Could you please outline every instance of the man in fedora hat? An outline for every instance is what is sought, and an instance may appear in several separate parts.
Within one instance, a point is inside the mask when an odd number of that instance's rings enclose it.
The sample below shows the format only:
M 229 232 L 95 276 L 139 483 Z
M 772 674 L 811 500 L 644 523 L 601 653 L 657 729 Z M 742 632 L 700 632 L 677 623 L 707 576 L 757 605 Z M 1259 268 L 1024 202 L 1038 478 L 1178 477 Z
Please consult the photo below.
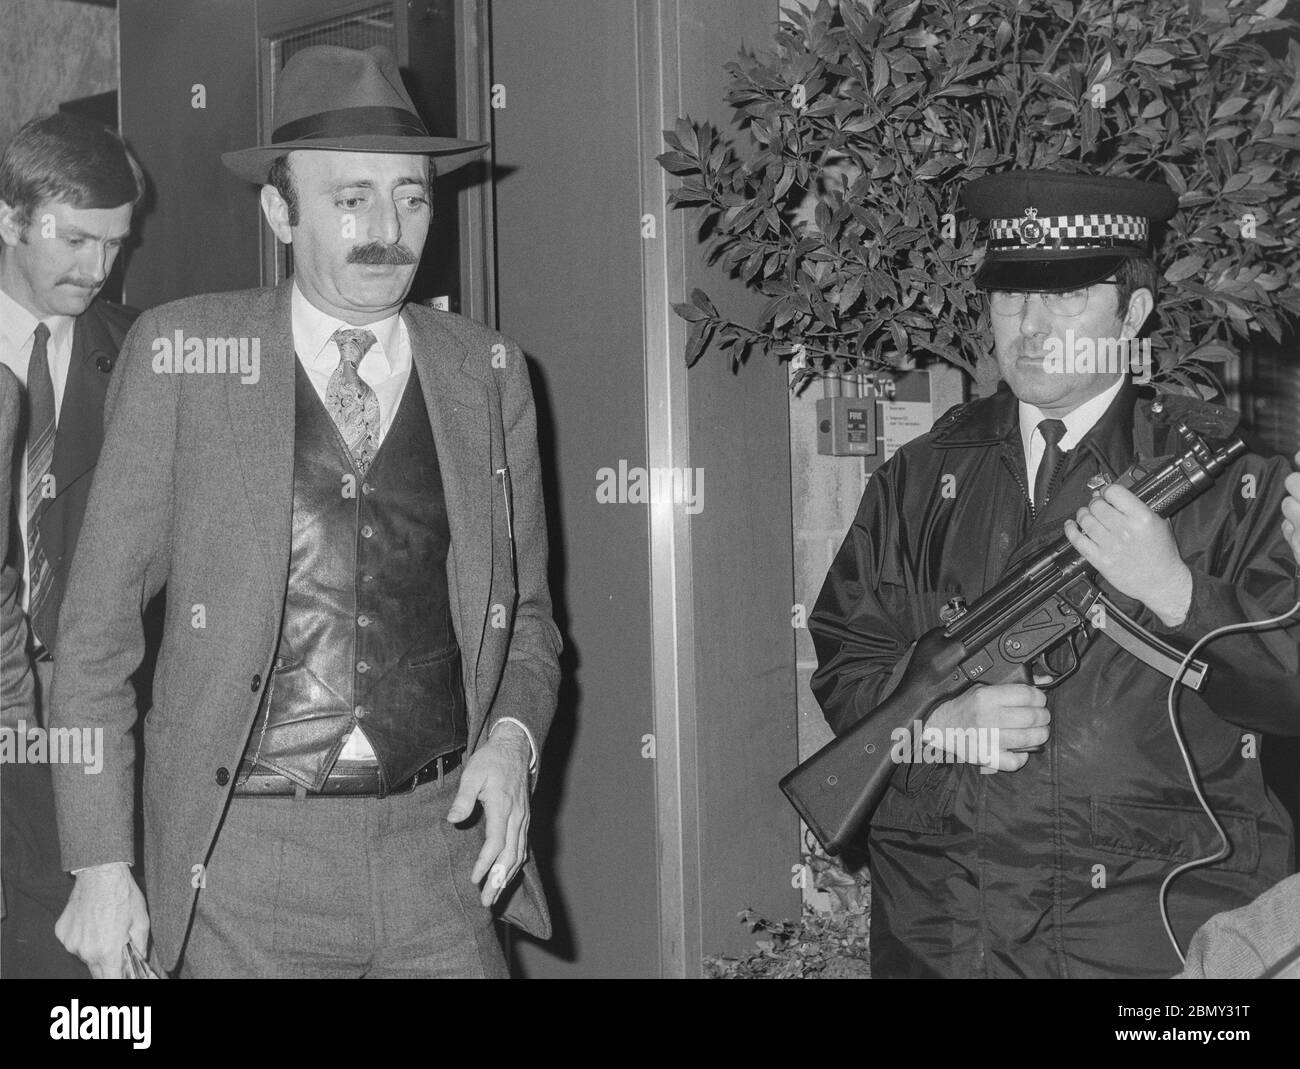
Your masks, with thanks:
M 535 871 L 526 861 L 530 778 L 555 706 L 560 642 L 547 595 L 545 528 L 533 404 L 524 359 L 514 343 L 471 321 L 404 302 L 429 229 L 429 180 L 470 160 L 486 146 L 427 134 L 387 50 L 318 46 L 297 52 L 282 71 L 269 143 L 222 157 L 237 176 L 262 185 L 261 208 L 278 239 L 294 247 L 295 278 L 275 289 L 194 297 L 148 312 L 127 340 L 81 550 L 70 583 L 55 686 L 55 723 L 104 728 L 103 775 L 55 777 L 65 867 L 79 874 L 58 934 L 100 976 L 118 975 L 127 938 L 143 952 L 152 933 L 155 966 L 185 976 L 502 976 L 506 970 L 492 922 L 497 913 L 544 938 L 550 924 Z M 125 683 L 140 658 L 139 604 L 165 581 L 169 611 L 144 738 L 145 902 L 129 870 L 134 749 Z
M 963 191 L 967 210 L 990 225 L 987 252 L 974 281 L 986 292 L 1001 386 L 995 395 L 956 407 L 874 473 L 808 622 L 820 662 L 811 684 L 833 729 L 842 731 L 881 704 L 916 638 L 942 622 L 938 612 L 954 597 L 970 601 L 1064 534 L 1097 569 L 1108 597 L 1140 624 L 1182 650 L 1218 626 L 1274 616 L 1294 603 L 1294 565 L 1277 523 L 1286 464 L 1248 453 L 1197 500 L 1165 522 L 1114 481 L 1135 460 L 1179 452 L 1178 422 L 1211 434 L 1231 428 L 1222 408 L 1138 386 L 1145 364 L 1138 340 L 1158 290 L 1148 231 L 1176 211 L 1176 197 L 1162 185 L 1111 178 L 1029 171 L 980 178 Z M 977 685 L 938 708 L 927 723 L 939 739 L 980 739 L 932 762 L 900 763 L 865 838 L 872 879 L 871 949 L 875 976 L 1171 976 L 1180 966 L 1160 919 L 1160 884 L 1179 863 L 1215 856 L 1221 842 L 1200 804 L 1166 711 L 1167 678 L 1104 637 L 1094 631 L 1076 672 L 1051 690 L 1025 684 Z M 1212 914 L 1244 904 L 1292 871 L 1291 821 L 1263 783 L 1259 734 L 1300 731 L 1292 684 L 1298 661 L 1294 630 L 1218 638 L 1198 654 L 1211 666 L 1205 690 L 1180 694 L 1181 726 L 1195 770 L 1229 840 L 1227 856 L 1174 879 L 1167 899 L 1179 946 Z

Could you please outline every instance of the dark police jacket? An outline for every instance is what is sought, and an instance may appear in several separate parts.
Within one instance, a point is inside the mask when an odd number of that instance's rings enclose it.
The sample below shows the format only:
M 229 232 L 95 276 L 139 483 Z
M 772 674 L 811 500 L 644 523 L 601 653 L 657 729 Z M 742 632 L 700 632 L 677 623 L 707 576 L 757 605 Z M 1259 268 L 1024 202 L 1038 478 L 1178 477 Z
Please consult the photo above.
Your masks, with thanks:
M 1163 878 L 1179 863 L 1215 854 L 1220 839 L 1198 805 L 1166 714 L 1167 679 L 1099 635 L 1085 651 L 1078 673 L 1047 694 L 1052 720 L 1050 742 L 1019 771 L 982 774 L 974 764 L 901 764 L 870 826 L 867 846 L 872 878 L 872 956 L 876 976 L 1169 976 L 1180 967 L 1161 925 L 1157 895 Z M 809 620 L 820 664 L 811 683 L 830 725 L 839 733 L 876 706 L 892 684 L 891 674 L 912 642 L 940 622 L 938 611 L 955 594 L 974 600 L 1012 565 L 1060 535 L 1064 521 L 1091 497 L 1085 482 L 1099 472 L 1119 476 L 1139 450 L 1146 456 L 1177 451 L 1165 411 L 1127 383 L 1102 418 L 1066 457 L 1059 493 L 1036 519 L 1028 500 L 1016 398 L 1008 389 L 949 411 L 930 433 L 908 444 L 873 476 Z M 1212 666 L 1203 695 L 1182 689 L 1179 718 L 1208 797 L 1232 844 L 1225 861 L 1181 875 L 1168 897 L 1180 945 L 1212 914 L 1244 904 L 1292 871 L 1292 831 L 1288 816 L 1264 785 L 1259 756 L 1264 732 L 1300 734 L 1296 629 L 1218 638 L 1198 654 Z M 1173 517 L 1173 530 L 1195 585 L 1186 622 L 1170 631 L 1138 603 L 1102 586 L 1138 622 L 1183 649 L 1216 626 L 1283 613 L 1296 601 L 1295 563 L 1279 532 L 1285 461 L 1248 454 L 1227 470 L 1209 492 Z

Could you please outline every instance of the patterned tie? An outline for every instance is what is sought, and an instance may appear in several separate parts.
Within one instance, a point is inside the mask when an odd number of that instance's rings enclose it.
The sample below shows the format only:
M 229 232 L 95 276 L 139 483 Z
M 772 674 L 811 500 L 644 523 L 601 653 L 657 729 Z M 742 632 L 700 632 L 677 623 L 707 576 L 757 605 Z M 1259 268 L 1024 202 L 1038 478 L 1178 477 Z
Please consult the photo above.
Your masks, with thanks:
M 332 337 L 340 352 L 341 359 L 327 386 L 326 407 L 350 451 L 359 472 L 364 476 L 378 449 L 380 433 L 380 410 L 377 395 L 358 375 L 358 365 L 365 354 L 376 342 L 375 334 L 365 329 L 339 329 Z
M 1045 449 L 1036 474 L 1034 488 L 1034 503 L 1035 511 L 1040 512 L 1044 509 L 1055 487 L 1055 481 L 1064 455 L 1058 444 L 1066 431 L 1065 424 L 1060 419 L 1047 419 L 1040 422 L 1037 427 L 1045 442 Z
M 56 427 L 54 391 L 49 367 L 47 345 L 50 329 L 39 322 L 35 330 L 27 377 L 27 440 L 26 453 L 27 475 L 27 518 L 29 617 L 35 638 L 40 642 L 53 634 L 55 621 L 49 618 L 54 608 L 49 598 L 53 585 L 53 573 L 46 556 L 40 529 L 41 518 L 54 494 L 52 467 Z

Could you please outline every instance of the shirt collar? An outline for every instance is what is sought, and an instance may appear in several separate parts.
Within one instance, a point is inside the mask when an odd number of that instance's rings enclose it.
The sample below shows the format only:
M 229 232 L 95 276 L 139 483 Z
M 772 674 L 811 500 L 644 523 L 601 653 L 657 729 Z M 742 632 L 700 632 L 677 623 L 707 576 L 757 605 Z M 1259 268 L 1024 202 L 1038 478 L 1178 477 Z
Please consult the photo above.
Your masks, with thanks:
M 38 322 L 44 322 L 50 330 L 49 346 L 57 350 L 69 335 L 75 323 L 74 316 L 52 316 L 40 319 L 0 288 L 0 336 L 11 350 L 20 351 L 29 342 Z
M 332 344 L 332 335 L 341 328 L 349 329 L 356 326 L 323 312 L 310 302 L 295 283 L 292 288 L 291 309 L 293 339 L 298 357 L 305 365 L 319 372 L 332 372 L 339 362 L 338 348 Z M 388 318 L 364 325 L 376 336 L 376 343 L 365 355 L 362 363 L 378 362 L 382 377 L 387 378 L 394 371 L 390 357 L 396 350 L 401 315 L 396 312 Z
M 1110 387 L 1082 404 L 1061 418 L 1066 428 L 1058 446 L 1064 451 L 1072 449 L 1102 417 L 1124 384 L 1125 377 L 1120 375 Z M 1047 417 L 1037 407 L 1020 400 L 1018 406 L 1021 441 L 1025 456 L 1029 456 L 1034 433 L 1039 423 Z

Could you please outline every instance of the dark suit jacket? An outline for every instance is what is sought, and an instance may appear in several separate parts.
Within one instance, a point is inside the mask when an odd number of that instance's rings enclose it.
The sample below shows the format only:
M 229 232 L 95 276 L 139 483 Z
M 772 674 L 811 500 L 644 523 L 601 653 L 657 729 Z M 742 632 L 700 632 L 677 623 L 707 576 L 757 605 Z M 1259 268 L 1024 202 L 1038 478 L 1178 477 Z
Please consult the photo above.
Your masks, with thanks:
M 15 729 L 19 720 L 33 721 L 33 677 L 27 653 L 27 629 L 20 598 L 20 575 L 17 569 L 0 564 L 0 726 Z M 21 408 L 21 385 L 9 369 L 0 364 L 0 519 L 9 517 L 13 489 L 14 449 Z M 10 529 L 9 522 L 0 522 L 0 563 L 7 558 Z
M 90 487 L 103 440 L 103 411 L 112 371 L 125 335 L 139 312 L 104 301 L 95 301 L 75 322 L 69 371 L 60 410 L 52 466 L 56 496 L 45 509 L 40 524 L 43 544 L 54 575 L 52 594 L 45 606 L 43 619 L 35 622 L 42 640 L 53 649 L 55 643 L 58 613 L 85 512 Z
M 57 628 L 57 617 L 72 557 L 83 520 L 90 484 L 103 440 L 103 409 L 111 374 L 124 336 L 139 312 L 104 301 L 95 301 L 74 324 L 71 358 L 62 403 L 52 466 L 56 495 L 42 515 L 41 533 L 54 576 L 53 591 L 47 606 L 42 637 L 52 645 Z M 22 442 L 14 437 L 21 424 L 21 385 L 10 375 L 13 410 L 0 423 L 0 430 L 9 435 L 8 446 L 12 451 L 2 465 L 6 488 L 4 506 L 0 511 L 0 600 L 21 616 L 21 602 L 18 595 L 23 571 L 17 509 L 24 505 L 11 499 L 17 488 L 12 478 L 22 455 Z M 26 649 L 29 633 L 24 619 L 3 630 L 4 685 L 0 686 L 0 706 L 8 706 L 0 720 L 11 726 L 16 717 L 9 715 L 26 693 L 25 708 L 32 702 L 30 666 L 21 666 L 14 656 L 15 648 Z
M 144 313 L 127 338 L 109 397 L 106 437 L 63 609 L 56 655 L 52 722 L 58 727 L 103 728 L 104 765 L 93 777 L 70 765 L 53 768 L 64 868 L 131 859 L 136 707 L 128 680 L 144 653 L 140 608 L 166 582 L 166 616 L 151 709 L 144 721 L 145 876 L 155 942 L 164 968 L 175 966 L 195 900 L 194 867 L 207 861 L 273 660 L 282 618 L 290 555 L 295 395 L 289 283 L 278 288 L 194 297 Z M 524 358 L 508 339 L 459 316 L 411 305 L 403 311 L 442 469 L 451 536 L 447 573 L 467 701 L 470 750 L 479 746 L 498 717 L 513 716 L 528 725 L 540 750 L 556 705 L 560 637 L 552 618 L 546 576 L 547 545 L 533 401 Z M 256 383 L 227 374 L 171 374 L 154 370 L 152 342 L 179 332 L 187 338 L 240 338 L 258 342 L 261 362 Z M 532 862 L 501 901 L 507 919 L 545 938 L 551 924 Z M 482 821 L 466 834 L 483 835 Z
M 33 678 L 26 651 L 27 631 L 19 597 L 18 572 L 0 564 L 0 727 L 16 730 L 19 720 L 33 721 Z M 13 452 L 21 404 L 21 385 L 7 366 L 0 365 L 0 563 L 7 554 L 9 526 L 3 519 L 9 515 L 12 489 Z M 0 887 L 0 916 L 7 915 L 7 901 Z

